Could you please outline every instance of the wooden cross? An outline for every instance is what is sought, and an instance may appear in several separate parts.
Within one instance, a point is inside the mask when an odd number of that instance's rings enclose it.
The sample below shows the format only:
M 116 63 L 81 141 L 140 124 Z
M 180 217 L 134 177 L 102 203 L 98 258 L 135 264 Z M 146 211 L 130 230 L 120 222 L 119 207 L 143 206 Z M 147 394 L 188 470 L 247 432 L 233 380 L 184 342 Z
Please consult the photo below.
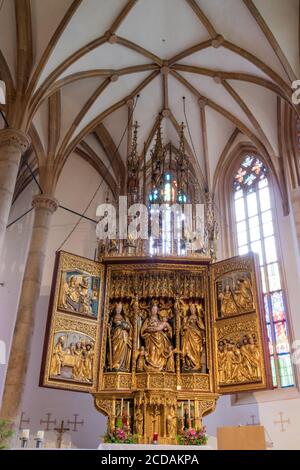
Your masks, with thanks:
M 30 421 L 29 417 L 27 420 L 25 418 L 24 420 L 25 412 L 22 412 L 21 414 L 19 426 L 19 430 L 20 430 L 24 429 L 23 424 L 25 424 L 29 425 Z
M 251 415 L 250 418 L 252 419 L 252 423 L 248 423 L 247 421 L 247 426 L 253 426 L 258 425 L 261 423 L 259 422 L 255 422 L 256 415 L 255 417 L 255 415 Z
M 284 414 L 283 412 L 279 412 L 280 417 L 280 421 L 274 421 L 274 423 L 275 425 L 280 424 L 281 426 L 281 432 L 285 432 L 287 430 L 284 428 L 284 424 L 290 424 L 290 419 L 288 418 L 287 420 L 283 420 L 283 414 Z
M 56 425 L 56 420 L 51 421 L 50 419 L 51 415 L 51 413 L 46 413 L 47 419 L 48 420 L 40 420 L 40 423 L 41 425 L 46 424 L 46 429 L 43 430 L 47 431 L 50 431 L 49 425 L 51 424 Z
M 74 426 L 72 430 L 72 431 L 77 432 L 78 428 L 77 430 L 77 425 L 82 425 L 84 424 L 84 420 L 80 421 L 77 421 L 77 417 L 80 415 L 77 414 L 72 415 L 74 416 L 74 421 L 72 421 L 68 420 L 67 424 L 69 425 L 73 425 Z
M 70 428 L 64 428 L 64 420 L 62 420 L 61 423 L 60 428 L 54 428 L 54 430 L 57 434 L 58 435 L 57 440 L 57 448 L 61 448 L 61 447 L 63 436 L 64 433 L 70 430 Z

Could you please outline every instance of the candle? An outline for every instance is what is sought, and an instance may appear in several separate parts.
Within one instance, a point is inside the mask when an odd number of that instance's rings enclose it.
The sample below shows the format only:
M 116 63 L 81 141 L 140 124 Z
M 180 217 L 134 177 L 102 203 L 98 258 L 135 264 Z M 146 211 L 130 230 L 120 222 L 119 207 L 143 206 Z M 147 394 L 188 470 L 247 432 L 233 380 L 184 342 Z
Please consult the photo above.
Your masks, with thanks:
M 42 430 L 38 431 L 37 432 L 37 436 L 36 436 L 38 440 L 43 440 L 44 438 L 44 431 Z
M 184 418 L 184 406 L 183 401 L 181 404 L 182 418 Z
M 123 416 L 123 397 L 121 400 L 121 416 Z
M 130 403 L 128 400 L 127 405 L 127 413 L 129 419 L 130 411 Z
M 29 439 L 30 435 L 30 430 L 28 429 L 23 429 L 22 431 L 21 438 L 24 439 Z
M 189 419 L 189 421 L 191 417 L 191 413 L 190 400 L 188 400 L 188 407 Z

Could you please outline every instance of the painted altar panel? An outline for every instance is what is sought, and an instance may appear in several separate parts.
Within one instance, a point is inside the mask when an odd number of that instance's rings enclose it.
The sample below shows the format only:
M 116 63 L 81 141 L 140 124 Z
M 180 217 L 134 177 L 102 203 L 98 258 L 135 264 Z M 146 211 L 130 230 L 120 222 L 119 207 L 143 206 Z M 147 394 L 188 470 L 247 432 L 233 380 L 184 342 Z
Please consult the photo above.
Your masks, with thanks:
M 219 393 L 227 393 L 247 391 L 270 388 L 271 380 L 269 357 L 267 348 L 265 320 L 258 263 L 256 255 L 252 254 L 246 256 L 234 258 L 213 264 L 211 268 L 211 282 L 214 348 L 214 357 L 216 380 Z
M 99 360 L 100 327 L 102 306 L 104 268 L 102 264 L 65 252 L 59 252 L 57 256 L 53 279 L 44 350 L 44 354 L 40 381 L 41 385 L 54 388 L 61 388 L 78 391 L 95 391 L 98 376 Z

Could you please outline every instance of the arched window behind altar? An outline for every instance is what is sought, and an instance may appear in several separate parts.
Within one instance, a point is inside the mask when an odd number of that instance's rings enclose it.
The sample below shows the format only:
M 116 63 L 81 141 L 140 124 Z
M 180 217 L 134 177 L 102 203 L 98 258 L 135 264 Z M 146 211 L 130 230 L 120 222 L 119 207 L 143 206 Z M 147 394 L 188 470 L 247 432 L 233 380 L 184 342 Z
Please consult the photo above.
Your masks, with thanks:
M 181 205 L 187 203 L 187 195 L 182 192 L 178 191 L 177 180 L 171 172 L 166 172 L 163 176 L 163 183 L 161 188 L 154 188 L 149 195 L 150 212 L 153 217 L 153 212 L 158 210 L 157 208 L 153 208 L 152 204 L 165 204 L 166 209 L 160 217 L 160 238 L 159 243 L 150 236 L 150 255 L 161 254 L 165 255 L 172 254 L 184 255 L 186 250 L 181 246 L 182 228 L 182 222 L 180 222 L 180 216 L 175 218 L 171 208 L 175 204 Z M 173 228 L 175 223 L 177 223 L 177 227 Z
M 271 359 L 272 375 L 274 388 L 286 388 L 294 385 L 293 368 L 291 360 L 285 300 L 281 275 L 278 251 L 278 240 L 276 239 L 274 209 L 272 202 L 273 196 L 267 167 L 255 156 L 247 154 L 234 178 L 233 186 L 234 198 L 234 208 L 237 248 L 238 254 L 243 255 L 251 251 L 258 253 L 259 257 L 262 281 L 270 355 Z

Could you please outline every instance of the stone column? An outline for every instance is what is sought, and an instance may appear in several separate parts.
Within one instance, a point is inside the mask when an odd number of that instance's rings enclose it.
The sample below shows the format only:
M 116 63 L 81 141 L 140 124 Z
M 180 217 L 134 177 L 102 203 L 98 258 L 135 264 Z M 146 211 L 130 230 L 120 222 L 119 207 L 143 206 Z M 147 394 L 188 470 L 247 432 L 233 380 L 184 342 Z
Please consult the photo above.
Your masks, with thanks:
M 296 233 L 297 235 L 299 251 L 300 249 L 300 188 L 299 188 L 295 190 L 293 190 L 291 196 L 292 206 L 295 224 Z
M 21 131 L 8 128 L 0 131 L 0 258 L 2 252 L 3 244 L 9 215 L 18 172 L 20 162 L 22 154 L 27 150 L 30 144 L 29 138 Z
M 7 371 L 5 386 L 0 417 L 10 421 L 17 425 L 25 382 L 27 369 L 30 355 L 31 343 L 35 320 L 35 314 L 40 292 L 41 283 L 45 259 L 48 236 L 51 218 L 58 206 L 58 202 L 51 196 L 43 194 L 33 197 L 33 206 L 35 209 L 35 214 L 29 252 L 26 264 L 16 321 Z

